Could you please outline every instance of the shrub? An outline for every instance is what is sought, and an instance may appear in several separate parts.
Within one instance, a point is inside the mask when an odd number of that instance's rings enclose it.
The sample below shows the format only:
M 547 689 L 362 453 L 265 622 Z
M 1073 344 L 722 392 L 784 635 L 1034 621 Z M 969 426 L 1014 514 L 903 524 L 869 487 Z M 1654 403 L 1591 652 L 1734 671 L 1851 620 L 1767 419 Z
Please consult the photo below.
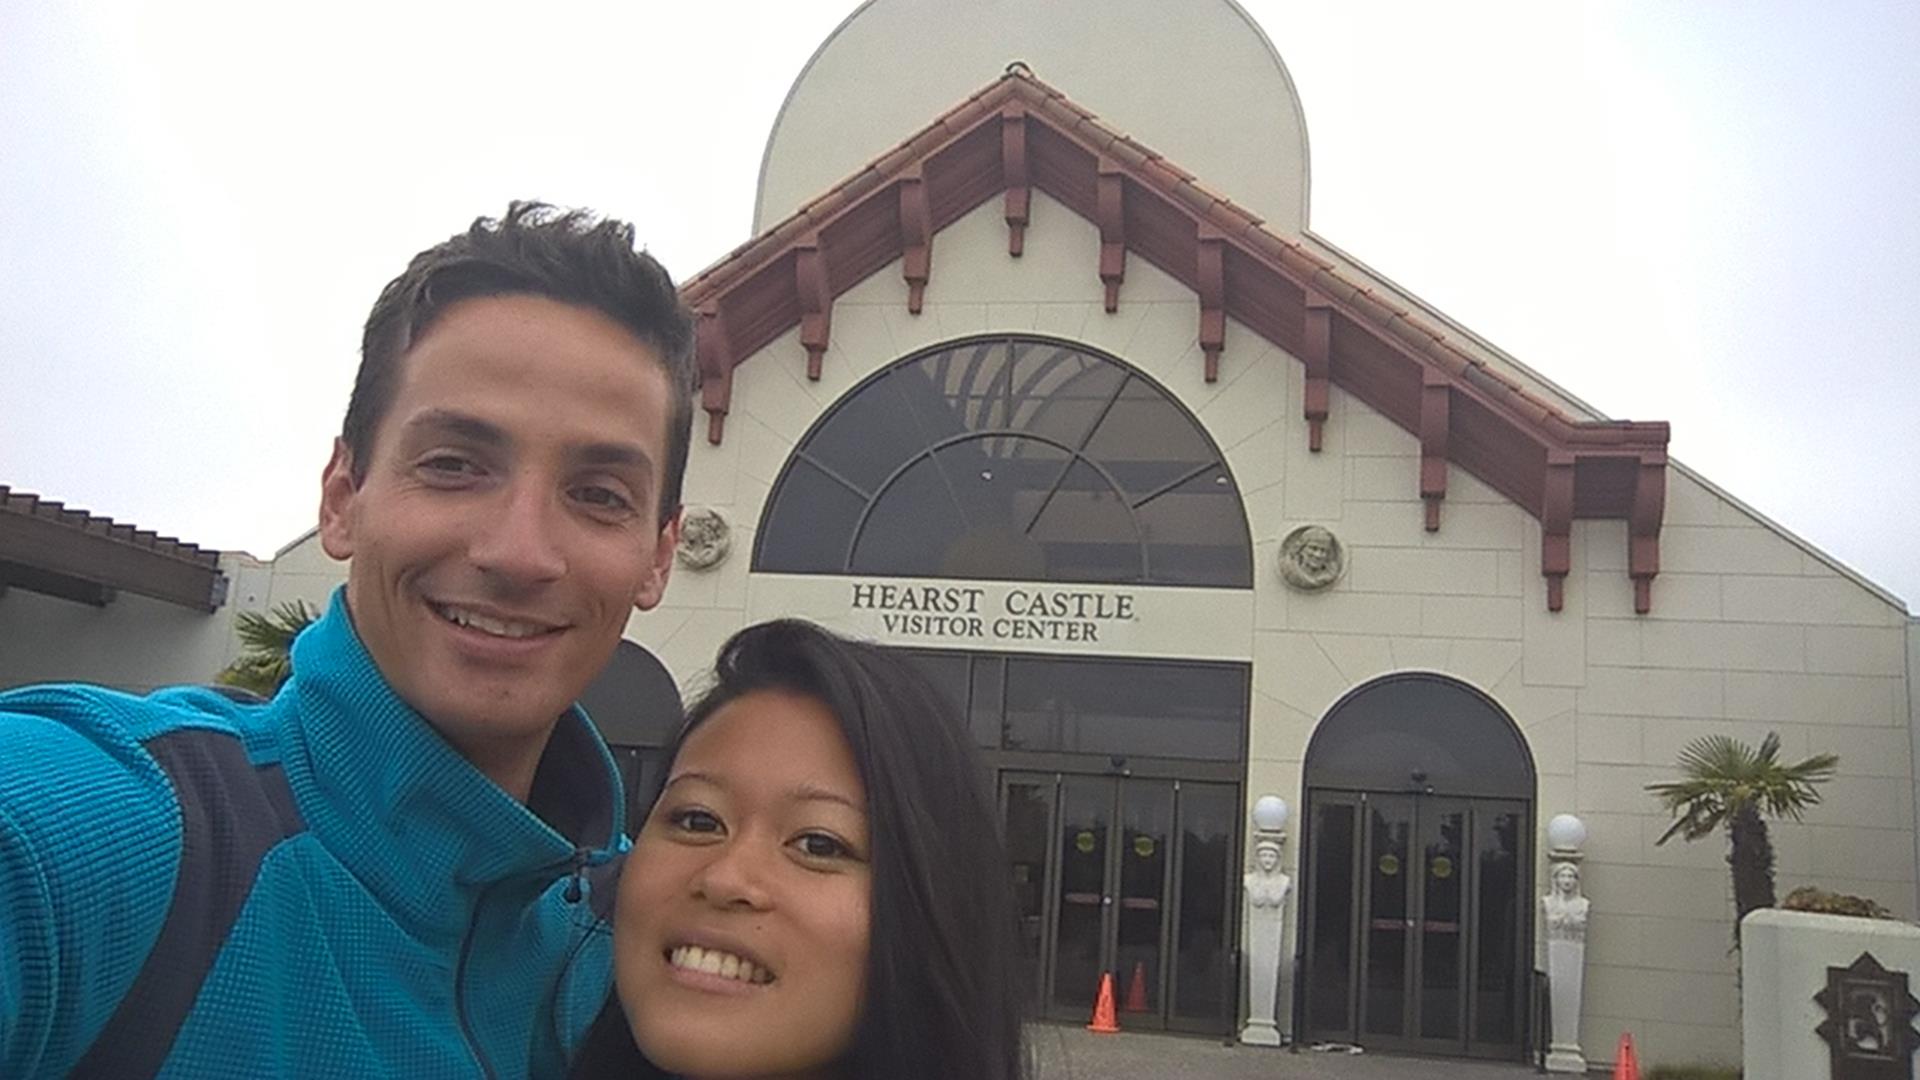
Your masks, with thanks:
M 1646 1075 L 1646 1080 L 1741 1080 L 1742 1074 L 1740 1069 L 1732 1066 L 1712 1065 L 1664 1065 L 1653 1067 Z
M 1832 892 L 1812 886 L 1805 886 L 1792 890 L 1780 905 L 1782 909 L 1879 919 L 1893 919 L 1893 914 L 1888 909 L 1868 898 Z

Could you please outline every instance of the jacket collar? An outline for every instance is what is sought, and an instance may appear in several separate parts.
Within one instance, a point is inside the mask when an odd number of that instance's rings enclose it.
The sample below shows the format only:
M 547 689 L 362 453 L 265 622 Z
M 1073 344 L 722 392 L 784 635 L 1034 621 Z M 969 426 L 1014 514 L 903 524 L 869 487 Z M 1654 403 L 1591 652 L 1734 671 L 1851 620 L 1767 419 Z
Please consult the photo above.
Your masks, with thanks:
M 326 614 L 298 637 L 292 648 L 293 676 L 274 704 L 287 734 L 286 765 L 310 828 L 336 858 L 398 916 L 428 931 L 462 933 L 482 889 L 518 878 L 542 886 L 583 865 L 603 862 L 618 850 L 623 822 L 620 778 L 605 744 L 577 704 L 560 717 L 538 768 L 528 804 L 522 805 L 475 768 L 388 685 L 353 628 L 343 588 L 336 591 Z

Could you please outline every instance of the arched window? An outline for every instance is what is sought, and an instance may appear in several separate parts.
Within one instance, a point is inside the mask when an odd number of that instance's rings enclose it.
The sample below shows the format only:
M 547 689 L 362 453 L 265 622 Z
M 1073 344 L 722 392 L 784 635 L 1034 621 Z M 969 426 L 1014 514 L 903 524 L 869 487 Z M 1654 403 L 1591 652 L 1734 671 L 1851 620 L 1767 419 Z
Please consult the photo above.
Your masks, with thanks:
M 996 336 L 943 345 L 893 364 L 849 393 L 801 440 L 772 493 L 757 541 L 754 569 L 773 572 L 1241 587 L 1251 586 L 1251 546 L 1241 500 L 1219 450 L 1190 414 L 1152 381 L 1119 361 L 1077 345 L 1031 337 Z
M 1532 800 L 1535 789 L 1535 767 L 1522 735 L 1507 714 L 1485 694 L 1459 681 L 1438 674 L 1405 673 L 1386 676 L 1356 688 L 1336 703 L 1315 731 L 1306 753 L 1306 782 L 1309 787 L 1437 793 L 1444 795 L 1502 797 Z

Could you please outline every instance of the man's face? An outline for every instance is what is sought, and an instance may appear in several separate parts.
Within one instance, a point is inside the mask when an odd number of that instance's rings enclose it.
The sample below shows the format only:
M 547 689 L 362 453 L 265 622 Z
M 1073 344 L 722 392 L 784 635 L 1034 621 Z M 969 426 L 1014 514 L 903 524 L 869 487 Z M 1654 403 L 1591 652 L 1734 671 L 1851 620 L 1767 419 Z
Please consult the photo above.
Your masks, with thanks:
M 669 382 L 656 351 L 603 314 L 546 298 L 516 295 L 465 300 L 447 308 L 400 361 L 397 385 L 357 484 L 349 449 L 338 443 L 323 478 L 320 539 L 331 557 L 352 559 L 346 595 L 356 629 L 393 689 L 475 762 L 544 743 L 552 724 L 607 662 L 633 609 L 650 609 L 662 598 L 677 537 L 677 518 L 662 528 L 658 510 L 670 415 Z

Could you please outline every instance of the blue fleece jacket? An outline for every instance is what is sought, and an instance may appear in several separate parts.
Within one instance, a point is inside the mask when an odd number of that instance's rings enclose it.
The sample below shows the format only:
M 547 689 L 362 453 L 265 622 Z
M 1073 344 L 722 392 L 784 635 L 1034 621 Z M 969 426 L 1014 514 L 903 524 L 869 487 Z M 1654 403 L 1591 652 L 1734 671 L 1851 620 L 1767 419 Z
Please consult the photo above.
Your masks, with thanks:
M 392 692 L 354 632 L 340 593 L 327 614 L 294 643 L 292 680 L 269 705 L 238 705 L 207 689 L 171 690 L 140 698 L 85 685 L 47 685 L 0 694 L 0 1077 L 105 1076 L 556 1077 L 608 995 L 611 945 L 586 899 L 602 866 L 623 846 L 619 777 L 605 747 L 579 708 L 561 718 L 524 806 L 484 777 Z

